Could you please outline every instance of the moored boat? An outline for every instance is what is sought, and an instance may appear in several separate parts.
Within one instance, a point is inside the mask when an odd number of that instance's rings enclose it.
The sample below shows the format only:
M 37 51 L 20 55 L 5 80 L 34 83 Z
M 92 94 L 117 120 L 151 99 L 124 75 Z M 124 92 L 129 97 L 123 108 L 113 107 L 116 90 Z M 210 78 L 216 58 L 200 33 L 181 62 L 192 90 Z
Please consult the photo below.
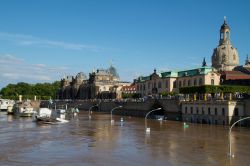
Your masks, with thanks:
M 7 111 L 9 106 L 13 106 L 15 102 L 13 100 L 5 99 L 0 99 L 0 111 Z

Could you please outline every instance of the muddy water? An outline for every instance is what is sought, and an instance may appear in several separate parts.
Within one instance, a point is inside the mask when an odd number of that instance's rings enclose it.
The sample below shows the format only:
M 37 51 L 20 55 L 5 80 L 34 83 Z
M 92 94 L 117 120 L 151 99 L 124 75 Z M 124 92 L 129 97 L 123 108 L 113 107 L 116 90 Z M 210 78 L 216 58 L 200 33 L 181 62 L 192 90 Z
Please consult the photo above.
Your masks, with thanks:
M 17 118 L 13 116 L 9 116 L 2 112 L 0 114 L 0 165 L 13 165 L 17 166 L 42 165 L 68 165 L 113 166 L 129 165 L 130 166 L 138 166 L 142 165 L 147 166 L 159 165 L 172 166 L 191 166 L 210 165 L 215 166 L 232 165 L 239 166 L 250 165 L 250 128 L 238 128 L 233 130 L 232 137 L 232 150 L 235 155 L 235 159 L 231 159 L 227 156 L 228 150 L 228 127 L 196 124 L 189 124 L 189 126 L 184 127 L 182 122 L 147 120 L 147 127 L 150 127 L 150 133 L 145 133 L 145 123 L 143 118 L 123 117 L 123 122 L 120 121 L 121 116 L 112 116 L 115 121 L 111 126 L 109 114 L 93 113 L 90 121 L 88 117 L 88 112 L 83 111 L 76 117 L 72 119 L 66 124 L 49 125 L 35 123 L 31 118 Z

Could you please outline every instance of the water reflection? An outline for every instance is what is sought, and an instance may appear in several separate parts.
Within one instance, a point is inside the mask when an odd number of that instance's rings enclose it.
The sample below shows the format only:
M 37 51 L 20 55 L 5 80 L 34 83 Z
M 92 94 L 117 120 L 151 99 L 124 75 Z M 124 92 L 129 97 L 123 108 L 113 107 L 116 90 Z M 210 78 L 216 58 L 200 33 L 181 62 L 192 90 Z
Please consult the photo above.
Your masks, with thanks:
M 147 119 L 147 125 L 151 128 L 150 133 L 145 132 L 145 123 L 144 118 L 126 117 L 122 117 L 115 115 L 113 116 L 114 124 L 110 124 L 110 114 L 96 113 L 92 114 L 91 121 L 88 117 L 88 111 L 83 111 L 77 117 L 71 118 L 69 123 L 53 125 L 35 123 L 32 118 L 18 118 L 1 113 L 0 116 L 0 165 L 107 165 L 111 166 L 128 165 L 207 165 L 247 165 L 250 161 L 248 157 L 250 153 L 250 132 L 249 128 L 235 128 L 232 133 L 232 148 L 235 158 L 230 160 L 227 156 L 228 150 L 228 127 L 196 124 L 188 124 L 189 126 L 185 128 L 181 122 L 167 121 L 162 121 Z

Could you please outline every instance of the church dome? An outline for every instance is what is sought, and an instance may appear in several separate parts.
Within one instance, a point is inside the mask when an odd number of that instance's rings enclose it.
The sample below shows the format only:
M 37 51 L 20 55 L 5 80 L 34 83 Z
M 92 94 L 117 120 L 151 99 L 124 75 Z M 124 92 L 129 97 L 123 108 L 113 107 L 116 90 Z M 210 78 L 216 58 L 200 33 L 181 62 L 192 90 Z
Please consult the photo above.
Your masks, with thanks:
M 230 28 L 226 22 L 225 18 L 224 17 L 224 22 L 220 30 L 220 36 L 219 45 L 216 49 L 215 47 L 212 57 L 212 67 L 213 67 L 218 70 L 227 71 L 233 70 L 233 68 L 239 65 L 239 57 L 237 49 L 233 47 L 232 43 L 231 45 L 230 34 Z
M 116 68 L 111 65 L 108 70 L 109 70 L 109 73 L 118 78 L 119 78 L 119 74 L 117 72 Z

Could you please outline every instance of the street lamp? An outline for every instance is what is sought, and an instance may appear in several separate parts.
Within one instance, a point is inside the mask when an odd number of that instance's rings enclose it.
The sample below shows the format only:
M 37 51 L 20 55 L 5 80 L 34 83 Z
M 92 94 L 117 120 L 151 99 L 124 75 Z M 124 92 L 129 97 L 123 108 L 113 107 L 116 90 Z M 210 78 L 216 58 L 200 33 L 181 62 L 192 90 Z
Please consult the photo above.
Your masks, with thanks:
M 234 158 L 234 154 L 232 154 L 231 141 L 231 131 L 232 129 L 237 123 L 246 119 L 250 119 L 250 117 L 246 117 L 241 119 L 240 119 L 232 124 L 232 125 L 229 130 L 229 155 L 228 153 L 229 157 L 230 157 Z
M 88 114 L 90 120 L 91 118 L 91 109 L 95 107 L 98 107 L 99 104 L 98 104 L 91 106 L 88 111 Z
M 147 116 L 154 111 L 161 110 L 163 108 L 156 108 L 158 109 L 154 109 L 148 112 L 145 117 L 145 128 L 147 133 L 150 133 L 150 128 L 147 128 Z
M 111 110 L 111 124 L 115 123 L 114 122 L 114 120 L 112 118 L 112 113 L 115 109 L 120 108 L 122 108 L 122 106 L 118 106 L 114 108 Z

